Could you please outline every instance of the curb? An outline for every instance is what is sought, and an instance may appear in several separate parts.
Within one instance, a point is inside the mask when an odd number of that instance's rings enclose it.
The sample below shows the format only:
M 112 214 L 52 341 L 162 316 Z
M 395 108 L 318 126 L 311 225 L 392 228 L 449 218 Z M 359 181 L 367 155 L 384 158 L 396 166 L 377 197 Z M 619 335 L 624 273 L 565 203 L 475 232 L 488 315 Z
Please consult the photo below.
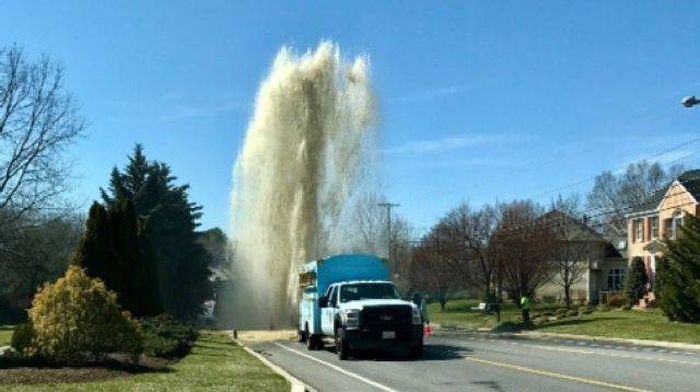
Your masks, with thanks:
M 305 391 L 317 392 L 312 388 L 280 367 L 276 365 L 263 356 L 259 353 L 253 350 L 238 340 L 233 338 L 233 332 L 231 332 L 231 337 L 234 341 L 237 344 L 241 347 L 247 352 L 252 355 L 259 360 L 274 372 L 279 375 L 286 379 L 291 385 L 291 392 L 307 392 Z

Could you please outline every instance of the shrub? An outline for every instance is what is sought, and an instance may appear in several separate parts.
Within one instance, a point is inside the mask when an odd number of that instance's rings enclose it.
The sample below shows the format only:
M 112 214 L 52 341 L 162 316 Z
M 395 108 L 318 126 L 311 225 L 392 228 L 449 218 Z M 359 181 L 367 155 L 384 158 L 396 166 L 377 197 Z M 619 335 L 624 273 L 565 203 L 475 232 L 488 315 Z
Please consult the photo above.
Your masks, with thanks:
M 633 306 L 637 304 L 644 294 L 648 280 L 648 276 L 646 272 L 646 268 L 643 259 L 640 257 L 634 257 L 632 260 L 625 286 L 625 295 L 629 304 Z M 618 304 L 617 306 L 622 306 L 622 304 Z M 609 306 L 615 306 L 614 304 Z
M 607 304 L 610 307 L 620 307 L 625 305 L 628 304 L 628 299 L 620 295 L 613 295 L 609 297 Z
M 138 324 L 132 320 L 129 314 L 120 310 L 116 294 L 107 290 L 103 282 L 89 277 L 78 267 L 71 265 L 64 276 L 52 284 L 46 284 L 34 297 L 28 316 L 33 326 L 34 336 L 31 346 L 23 350 L 26 355 L 37 356 L 50 362 L 59 363 L 80 363 L 89 360 L 102 360 L 107 353 L 125 353 L 137 355 L 142 351 L 142 338 Z
M 169 315 L 161 315 L 159 316 L 145 319 L 141 321 L 142 328 L 144 336 L 144 353 L 149 356 L 170 358 L 184 356 L 189 350 L 192 341 L 196 339 L 197 335 L 197 331 L 193 326 L 180 322 Z
M 13 332 L 11 340 L 11 347 L 16 351 L 20 353 L 24 353 L 26 349 L 30 347 L 34 338 L 34 331 L 31 322 L 30 322 L 16 326 Z
M 676 240 L 670 240 L 666 242 L 668 250 L 664 258 L 657 263 L 657 289 L 660 307 L 669 319 L 673 321 L 700 323 L 700 218 L 690 215 L 685 220 L 680 234 Z

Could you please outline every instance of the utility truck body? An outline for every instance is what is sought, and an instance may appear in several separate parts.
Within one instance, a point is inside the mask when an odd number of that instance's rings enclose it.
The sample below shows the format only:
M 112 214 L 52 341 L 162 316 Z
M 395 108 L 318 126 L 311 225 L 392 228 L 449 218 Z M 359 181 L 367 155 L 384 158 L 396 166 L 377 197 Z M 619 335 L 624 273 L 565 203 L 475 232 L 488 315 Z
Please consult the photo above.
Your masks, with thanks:
M 412 303 L 401 299 L 395 286 L 390 280 L 389 270 L 383 260 L 375 256 L 363 255 L 338 255 L 305 264 L 300 272 L 301 299 L 300 303 L 299 332 L 300 341 L 306 342 L 310 350 L 322 348 L 324 339 L 333 339 L 339 357 L 344 360 L 353 350 L 380 349 L 399 347 L 407 348 L 414 357 L 422 356 L 423 342 L 423 324 L 419 307 Z

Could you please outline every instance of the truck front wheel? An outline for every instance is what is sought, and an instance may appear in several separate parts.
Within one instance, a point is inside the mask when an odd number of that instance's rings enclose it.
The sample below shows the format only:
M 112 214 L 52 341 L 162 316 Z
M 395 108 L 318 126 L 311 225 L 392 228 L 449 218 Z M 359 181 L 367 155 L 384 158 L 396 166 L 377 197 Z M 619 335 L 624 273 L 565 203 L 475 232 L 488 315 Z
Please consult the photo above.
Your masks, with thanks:
M 421 340 L 419 344 L 410 348 L 410 357 L 413 359 L 419 359 L 422 357 L 423 353 L 423 341 Z
M 350 351 L 345 336 L 345 331 L 343 328 L 339 328 L 336 330 L 335 339 L 337 355 L 340 360 L 345 360 L 348 358 Z

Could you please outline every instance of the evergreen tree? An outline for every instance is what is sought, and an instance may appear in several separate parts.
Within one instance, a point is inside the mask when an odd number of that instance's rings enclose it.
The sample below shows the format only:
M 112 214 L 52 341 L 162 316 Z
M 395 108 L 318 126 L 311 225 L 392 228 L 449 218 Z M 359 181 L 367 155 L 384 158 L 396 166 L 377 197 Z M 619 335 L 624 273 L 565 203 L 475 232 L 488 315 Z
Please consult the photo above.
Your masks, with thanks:
M 687 216 L 681 229 L 681 233 L 676 240 L 668 240 L 666 243 L 668 250 L 665 256 L 664 266 L 657 274 L 660 307 L 670 320 L 676 321 L 700 323 L 700 218 L 693 216 Z
M 86 224 L 86 228 L 75 255 L 73 263 L 88 271 L 88 274 L 93 277 L 98 277 L 111 287 L 115 283 L 110 281 L 112 276 L 108 270 L 111 262 L 112 248 L 111 234 L 109 230 L 108 215 L 106 210 L 101 204 L 94 202 L 90 208 Z
M 660 301 L 661 294 L 663 291 L 663 276 L 665 275 L 668 268 L 668 263 L 665 257 L 661 256 L 656 256 L 656 266 L 654 276 L 654 283 L 652 289 L 655 295 L 657 303 L 661 302 Z
M 176 178 L 166 164 L 155 161 L 149 161 L 144 154 L 142 146 L 137 144 L 123 172 L 116 168 L 112 172 L 108 191 L 102 190 L 102 196 L 106 205 L 114 205 L 121 198 L 132 200 L 137 216 L 148 221 L 148 235 L 152 248 L 156 266 L 160 296 L 165 311 L 181 319 L 191 319 L 201 312 L 203 302 L 211 297 L 211 288 L 208 278 L 210 273 L 208 267 L 210 256 L 198 242 L 195 230 L 201 217 L 201 207 L 189 201 L 188 196 L 189 185 L 175 185 Z
M 107 209 L 97 202 L 93 203 L 89 215 L 86 232 L 80 244 L 73 263 L 86 270 L 89 276 L 101 279 L 110 290 L 115 291 L 122 306 L 136 316 L 151 316 L 160 312 L 160 304 L 155 271 L 147 240 L 135 213 L 133 204 L 127 199 L 122 199 Z
M 645 291 L 648 280 L 648 277 L 643 259 L 639 257 L 633 257 L 630 268 L 625 287 L 625 295 L 630 305 L 636 305 L 643 296 Z

